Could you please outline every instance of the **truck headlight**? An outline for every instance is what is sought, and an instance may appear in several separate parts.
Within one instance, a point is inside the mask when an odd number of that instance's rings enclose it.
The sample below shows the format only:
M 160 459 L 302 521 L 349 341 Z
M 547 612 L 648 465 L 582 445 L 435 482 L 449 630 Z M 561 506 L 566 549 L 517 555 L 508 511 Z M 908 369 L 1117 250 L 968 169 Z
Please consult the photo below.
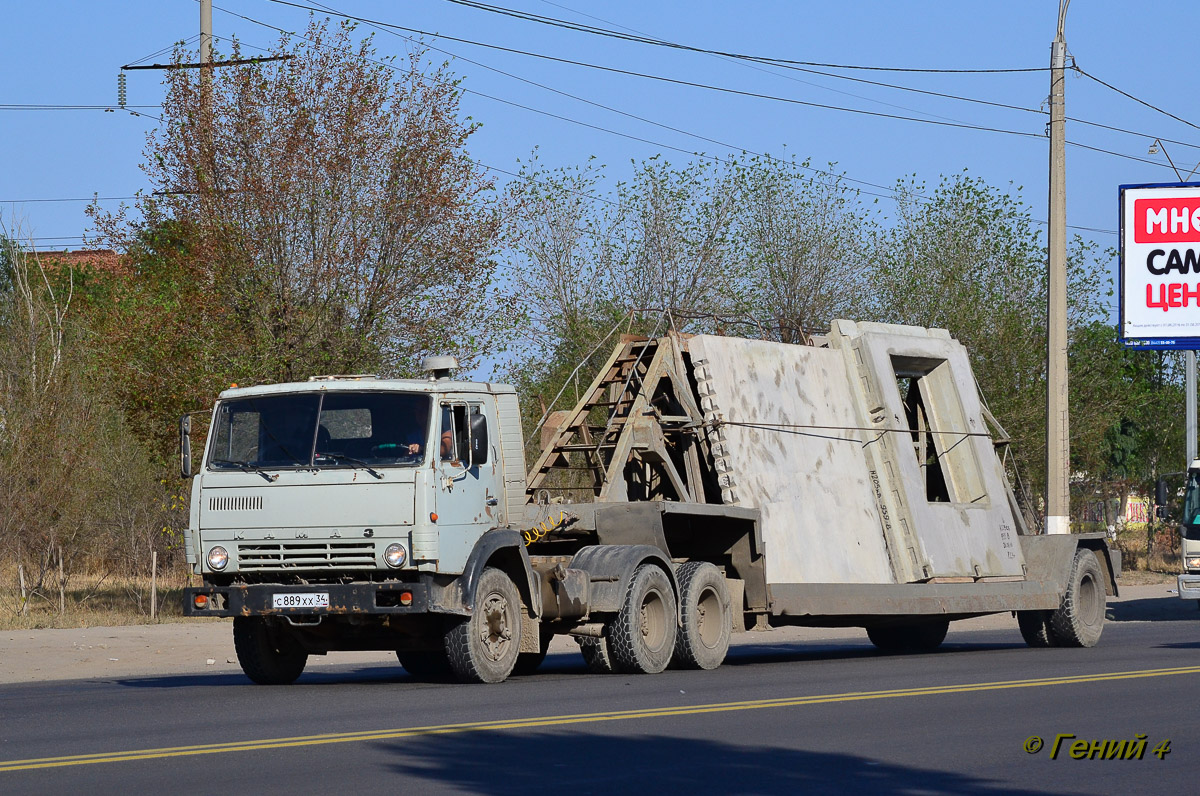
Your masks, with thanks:
M 228 565 L 229 557 L 227 550 L 221 546 L 215 546 L 209 549 L 207 560 L 211 569 L 215 571 L 221 571 Z
M 1185 561 L 1185 568 L 1189 570 L 1196 569 L 1200 569 L 1200 557 L 1188 557 Z
M 395 568 L 399 568 L 403 566 L 407 558 L 407 553 L 405 547 L 399 543 L 393 543 L 386 548 L 384 552 L 384 559 L 388 566 Z

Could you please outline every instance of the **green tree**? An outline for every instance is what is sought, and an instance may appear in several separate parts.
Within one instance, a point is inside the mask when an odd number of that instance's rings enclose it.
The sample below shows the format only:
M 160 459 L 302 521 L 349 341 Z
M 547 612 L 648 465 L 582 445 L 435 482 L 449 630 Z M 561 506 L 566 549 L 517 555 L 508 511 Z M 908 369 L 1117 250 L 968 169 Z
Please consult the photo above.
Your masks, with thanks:
M 164 229 L 182 240 L 170 256 L 189 260 L 177 273 L 194 281 L 190 295 L 205 294 L 216 304 L 182 323 L 194 329 L 221 313 L 221 328 L 236 331 L 218 349 L 219 372 L 238 371 L 239 382 L 293 380 L 318 373 L 368 371 L 411 373 L 420 355 L 432 352 L 455 353 L 469 365 L 495 350 L 510 312 L 492 285 L 501 209 L 484 172 L 466 156 L 465 143 L 476 127 L 458 115 L 459 88 L 445 68 L 424 73 L 422 51 L 398 67 L 376 59 L 370 38 L 356 43 L 349 24 L 332 30 L 314 20 L 303 37 L 283 37 L 270 55 L 286 59 L 211 70 L 211 115 L 202 112 L 200 77 L 194 69 L 167 71 L 163 126 L 148 139 L 144 169 L 156 191 L 138 202 L 136 215 L 93 212 L 101 237 L 128 251 L 157 256 L 152 238 Z M 188 346 L 180 334 L 162 344 Z M 228 57 L 244 57 L 236 41 Z M 191 59 L 179 48 L 176 61 Z

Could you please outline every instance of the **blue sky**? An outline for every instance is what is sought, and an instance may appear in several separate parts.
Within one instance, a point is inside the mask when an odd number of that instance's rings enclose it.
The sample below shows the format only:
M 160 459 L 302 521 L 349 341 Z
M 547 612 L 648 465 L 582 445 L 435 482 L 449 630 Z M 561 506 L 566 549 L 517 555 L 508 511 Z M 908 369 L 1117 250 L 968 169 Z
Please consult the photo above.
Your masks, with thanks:
M 1034 133 L 1027 137 L 911 122 L 721 93 L 588 69 L 429 37 L 465 80 L 464 112 L 483 124 L 468 148 L 480 163 L 510 171 L 536 147 L 547 166 L 579 164 L 594 156 L 617 177 L 628 174 L 631 163 L 660 153 L 679 164 L 699 153 L 721 157 L 743 150 L 832 162 L 868 191 L 885 194 L 897 179 L 913 174 L 930 184 L 965 169 L 997 186 L 1020 188 L 1036 219 L 1046 219 L 1047 149 L 1044 115 L 923 95 L 824 76 L 604 38 L 505 17 L 440 0 L 322 0 L 338 11 L 475 41 L 744 91 L 875 112 Z M 817 62 L 939 69 L 1001 69 L 1047 67 L 1057 12 L 1057 0 L 994 2 L 626 2 L 586 3 L 581 0 L 493 0 L 508 8 L 719 50 Z M 7 0 L 0 8 L 0 104 L 113 104 L 119 67 L 198 33 L 199 5 L 195 0 L 96 2 L 49 0 L 32 3 Z M 7 153 L 0 177 L 0 211 L 9 225 L 19 217 L 42 248 L 77 248 L 88 226 L 83 203 L 34 200 L 130 196 L 147 185 L 138 167 L 146 135 L 157 121 L 123 112 L 0 109 L 0 151 Z M 1083 70 L 1147 102 L 1200 125 L 1192 41 L 1200 25 L 1200 3 L 1074 0 L 1066 21 L 1067 47 Z M 1067 139 L 1141 160 L 1068 146 L 1068 224 L 1099 230 L 1116 230 L 1118 184 L 1175 179 L 1162 153 L 1147 155 L 1150 140 L 1069 121 Z M 1068 75 L 1067 116 L 1183 142 L 1165 147 L 1185 175 L 1200 159 L 1200 132 L 1081 76 Z M 1039 110 L 1045 107 L 1048 73 L 950 74 L 838 71 L 844 75 Z M 302 30 L 308 13 L 264 0 L 215 0 L 215 35 L 240 38 L 247 46 L 269 46 L 278 35 L 221 8 L 289 30 Z M 160 72 L 142 71 L 128 74 L 128 104 L 155 105 L 161 100 Z M 383 54 L 404 54 L 407 41 L 383 32 L 376 39 Z M 520 77 L 648 121 L 641 121 L 516 79 Z M 1104 245 L 1116 245 L 1113 233 L 1081 231 Z

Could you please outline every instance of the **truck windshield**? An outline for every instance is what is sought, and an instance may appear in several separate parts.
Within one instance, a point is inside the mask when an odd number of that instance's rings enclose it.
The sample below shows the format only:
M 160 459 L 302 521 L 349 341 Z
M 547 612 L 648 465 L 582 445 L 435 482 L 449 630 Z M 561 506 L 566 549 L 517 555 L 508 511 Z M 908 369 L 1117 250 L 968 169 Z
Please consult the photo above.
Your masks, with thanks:
M 431 399 L 428 395 L 390 392 L 329 392 L 250 397 L 223 401 L 214 420 L 214 439 L 208 466 L 219 469 L 324 467 L 414 466 L 424 459 L 428 442 Z
M 1200 471 L 1193 471 L 1189 473 L 1185 494 L 1184 505 L 1183 522 L 1190 524 L 1200 524 Z

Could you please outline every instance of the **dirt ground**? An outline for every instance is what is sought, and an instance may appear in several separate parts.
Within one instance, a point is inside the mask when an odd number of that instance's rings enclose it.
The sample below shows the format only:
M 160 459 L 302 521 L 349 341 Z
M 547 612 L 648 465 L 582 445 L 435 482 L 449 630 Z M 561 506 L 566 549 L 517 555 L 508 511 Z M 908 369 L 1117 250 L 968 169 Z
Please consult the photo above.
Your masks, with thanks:
M 119 678 L 201 672 L 232 673 L 239 671 L 232 642 L 231 620 L 190 620 L 154 625 L 13 631 L 0 632 L 0 683 L 101 678 Z M 1200 618 L 1196 605 L 1177 599 L 1173 577 L 1130 572 L 1121 582 L 1121 597 L 1109 602 L 1109 618 L 1118 621 L 1146 621 Z M 865 632 L 858 628 L 826 630 L 803 628 L 786 628 L 765 633 L 735 634 L 733 644 L 797 643 L 835 639 L 865 639 Z M 309 666 L 395 664 L 394 654 L 381 652 L 349 652 L 310 657 Z M 1015 619 L 1006 613 L 952 623 L 949 640 L 958 632 L 983 629 L 1011 629 L 1015 637 L 1018 632 Z M 551 653 L 576 651 L 575 641 L 559 636 L 551 647 Z

